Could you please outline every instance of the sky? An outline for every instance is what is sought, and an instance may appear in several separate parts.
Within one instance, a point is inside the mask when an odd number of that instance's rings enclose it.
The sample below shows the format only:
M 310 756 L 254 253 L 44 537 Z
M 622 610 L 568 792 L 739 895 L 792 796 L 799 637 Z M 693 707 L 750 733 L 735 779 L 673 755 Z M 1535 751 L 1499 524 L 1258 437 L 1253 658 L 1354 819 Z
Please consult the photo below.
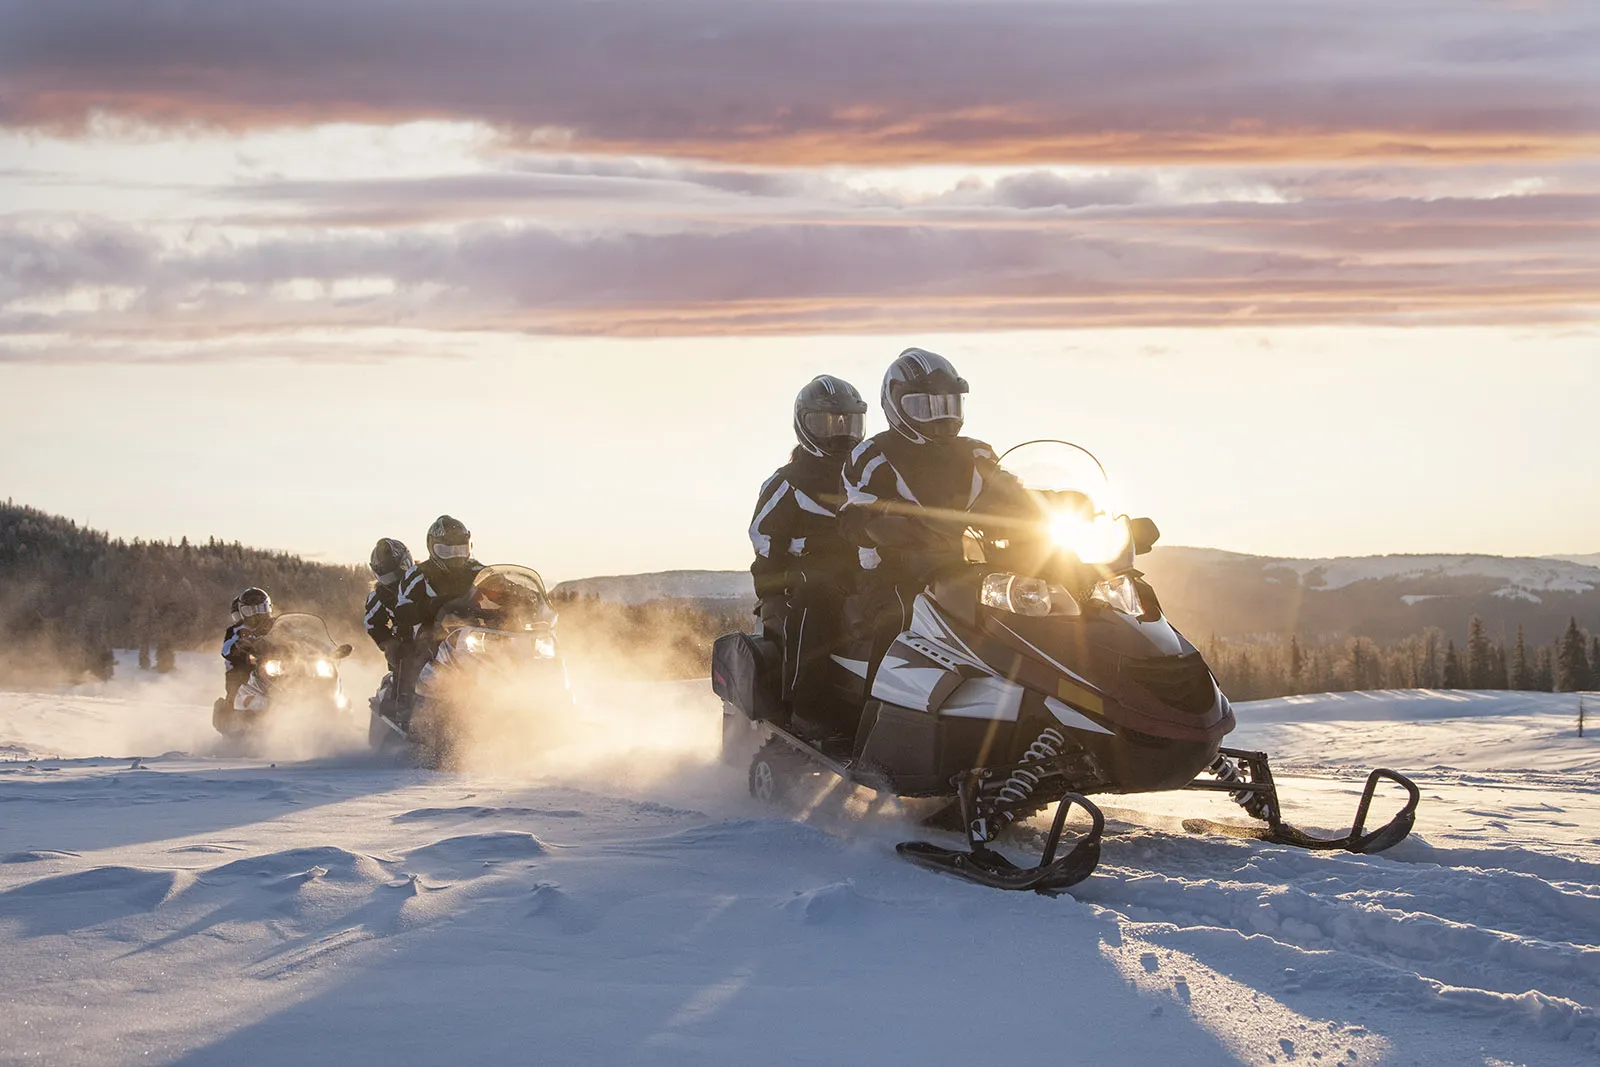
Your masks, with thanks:
M 382 535 L 413 543 L 442 510 L 470 523 L 482 558 L 528 562 L 555 579 L 668 568 L 744 566 L 754 490 L 789 450 L 792 395 L 814 373 L 843 374 L 873 400 L 885 365 L 908 344 L 948 354 L 971 382 L 969 431 L 1002 447 L 1037 436 L 1069 437 L 1101 454 L 1131 509 L 1156 516 L 1170 542 L 1297 556 L 1433 551 L 1526 554 L 1600 551 L 1600 453 L 1592 431 L 1600 383 L 1600 8 L 1591 3 L 1355 0 L 559 0 L 347 1 L 271 0 L 0 0 L 0 494 L 130 537 L 219 537 L 354 562 Z

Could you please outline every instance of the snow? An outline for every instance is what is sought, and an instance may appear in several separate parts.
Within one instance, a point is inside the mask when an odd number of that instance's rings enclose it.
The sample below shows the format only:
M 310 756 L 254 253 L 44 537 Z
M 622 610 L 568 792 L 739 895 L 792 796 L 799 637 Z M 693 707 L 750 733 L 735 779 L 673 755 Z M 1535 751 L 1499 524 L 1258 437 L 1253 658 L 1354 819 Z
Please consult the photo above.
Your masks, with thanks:
M 1195 794 L 1102 798 L 1111 824 L 1100 871 L 1064 898 L 1002 893 L 931 875 L 894 857 L 893 843 L 921 834 L 908 811 L 827 786 L 798 813 L 775 813 L 747 797 L 742 771 L 715 762 L 720 710 L 702 682 L 626 686 L 578 678 L 583 731 L 550 733 L 548 747 L 458 773 L 424 772 L 367 755 L 359 730 L 284 733 L 258 752 L 227 751 L 208 732 L 209 702 L 221 671 L 198 656 L 167 678 L 132 673 L 104 685 L 54 692 L 0 692 L 0 994 L 0 1062 L 274 1064 L 543 1062 L 569 1064 L 894 1063 L 970 1065 L 1041 1047 L 1066 1064 L 1595 1064 L 1600 1035 L 1600 735 L 1577 738 L 1574 695 L 1410 691 L 1318 695 L 1240 705 L 1235 745 L 1272 750 L 1291 820 L 1330 831 L 1349 818 L 1366 768 L 1380 763 L 1413 773 L 1425 794 L 1415 836 L 1379 857 L 1321 854 L 1181 831 L 1181 816 L 1238 814 L 1225 797 Z M 346 677 L 353 696 L 371 679 Z

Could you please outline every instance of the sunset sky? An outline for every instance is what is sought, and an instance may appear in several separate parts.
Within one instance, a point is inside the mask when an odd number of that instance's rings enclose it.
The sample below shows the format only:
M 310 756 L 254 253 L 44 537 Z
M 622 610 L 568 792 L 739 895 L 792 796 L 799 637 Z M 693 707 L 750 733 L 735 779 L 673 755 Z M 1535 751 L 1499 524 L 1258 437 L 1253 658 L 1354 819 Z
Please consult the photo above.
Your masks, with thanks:
M 524 561 L 554 577 L 747 563 L 746 525 L 759 481 L 786 457 L 793 392 L 816 372 L 842 374 L 874 400 L 884 366 L 907 344 L 943 351 L 971 381 L 969 431 L 1002 447 L 1035 436 L 1069 436 L 1100 453 L 1134 509 L 1157 517 L 1169 541 L 1280 555 L 1437 551 L 1528 554 L 1600 550 L 1600 5 L 1585 2 L 1288 0 L 433 0 L 0 0 L 0 494 L 131 537 L 216 536 L 354 562 L 383 534 L 420 544 L 427 522 L 447 510 L 471 524 L 483 559 Z

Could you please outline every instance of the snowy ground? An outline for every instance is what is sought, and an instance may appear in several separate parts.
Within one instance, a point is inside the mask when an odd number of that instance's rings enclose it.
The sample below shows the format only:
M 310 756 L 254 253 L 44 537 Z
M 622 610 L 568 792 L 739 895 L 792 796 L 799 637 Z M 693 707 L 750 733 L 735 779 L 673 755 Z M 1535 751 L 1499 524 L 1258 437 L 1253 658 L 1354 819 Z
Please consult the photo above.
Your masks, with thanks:
M 895 858 L 893 842 L 918 835 L 905 815 L 830 791 L 800 819 L 778 818 L 746 797 L 741 772 L 714 763 L 719 711 L 701 683 L 584 689 L 586 730 L 483 755 L 484 771 L 432 774 L 369 757 L 359 731 L 279 736 L 262 753 L 228 753 L 209 732 L 209 701 L 221 672 L 199 656 L 163 680 L 129 670 L 111 684 L 59 693 L 0 693 L 0 1062 L 79 1064 L 545 1063 L 550 1064 L 975 1064 L 1012 1056 L 1063 1064 L 1595 1064 L 1600 1058 L 1600 728 L 1578 740 L 1572 696 L 1439 693 L 1347 694 L 1245 705 L 1233 743 L 1275 752 L 1292 820 L 1332 830 L 1349 816 L 1364 768 L 1380 762 L 1413 773 L 1425 792 L 1417 836 L 1381 857 L 1332 856 L 1181 832 L 1182 814 L 1232 815 L 1228 800 L 1207 795 L 1102 798 L 1113 822 L 1100 872 L 1065 898 L 999 893 L 931 875 Z

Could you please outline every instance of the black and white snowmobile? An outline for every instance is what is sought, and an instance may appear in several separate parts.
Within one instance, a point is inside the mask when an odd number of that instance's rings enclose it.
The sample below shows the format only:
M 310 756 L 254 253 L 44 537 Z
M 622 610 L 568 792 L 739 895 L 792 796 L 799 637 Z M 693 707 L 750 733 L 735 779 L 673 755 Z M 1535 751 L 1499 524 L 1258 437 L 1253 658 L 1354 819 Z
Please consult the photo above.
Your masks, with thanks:
M 416 746 L 426 764 L 449 766 L 459 742 L 477 725 L 497 719 L 515 721 L 531 716 L 570 709 L 573 697 L 556 636 L 557 617 L 538 573 L 518 564 L 483 567 L 466 595 L 442 607 L 434 631 L 441 636 L 429 662 L 422 669 L 416 682 L 413 709 L 408 717 L 384 713 L 393 706 L 383 693 L 373 699 L 369 742 L 378 749 L 398 742 Z
M 1167 620 L 1155 592 L 1133 563 L 1159 536 L 1154 523 L 1108 511 L 1109 487 L 1099 462 L 1083 448 L 1058 441 L 1035 441 L 1014 448 L 1001 459 L 1027 490 L 1024 500 L 981 500 L 956 520 L 964 526 L 964 559 L 940 567 L 914 605 L 910 626 L 894 641 L 874 673 L 863 658 L 834 654 L 836 697 L 861 710 L 853 739 L 805 730 L 808 709 L 782 707 L 774 682 L 782 652 L 756 634 L 725 634 L 713 648 L 713 688 L 724 701 L 724 752 L 731 756 L 759 745 L 750 763 L 750 790 L 761 799 L 779 799 L 807 776 L 829 771 L 852 783 L 902 797 L 951 797 L 945 809 L 926 824 L 965 832 L 965 851 L 914 840 L 897 849 L 914 863 L 998 888 L 1058 891 L 1087 878 L 1098 862 L 1105 819 L 1086 794 L 1199 789 L 1225 791 L 1265 826 L 1241 827 L 1201 820 L 1185 821 L 1191 831 L 1228 833 L 1307 848 L 1376 852 L 1402 841 L 1412 828 L 1419 792 L 1406 777 L 1385 769 L 1371 772 L 1351 832 L 1334 839 L 1317 838 L 1284 822 L 1266 754 L 1220 747 L 1235 723 L 1232 709 L 1200 654 Z M 1019 867 L 991 848 L 1001 830 L 1059 803 L 1037 866 Z M 1401 811 L 1377 831 L 1363 828 L 1376 787 L 1387 778 L 1409 794 Z M 1068 811 L 1074 804 L 1089 814 L 1090 827 L 1058 857 Z
M 342 689 L 338 663 L 352 653 L 352 645 L 335 645 L 321 617 L 305 613 L 288 613 L 276 617 L 270 630 L 258 640 L 257 650 L 251 658 L 253 668 L 249 679 L 238 689 L 231 705 L 220 699 L 214 708 L 213 723 L 218 732 L 230 738 L 241 738 L 260 728 L 270 717 L 292 709 L 298 713 L 328 717 L 345 715 L 351 706 Z

